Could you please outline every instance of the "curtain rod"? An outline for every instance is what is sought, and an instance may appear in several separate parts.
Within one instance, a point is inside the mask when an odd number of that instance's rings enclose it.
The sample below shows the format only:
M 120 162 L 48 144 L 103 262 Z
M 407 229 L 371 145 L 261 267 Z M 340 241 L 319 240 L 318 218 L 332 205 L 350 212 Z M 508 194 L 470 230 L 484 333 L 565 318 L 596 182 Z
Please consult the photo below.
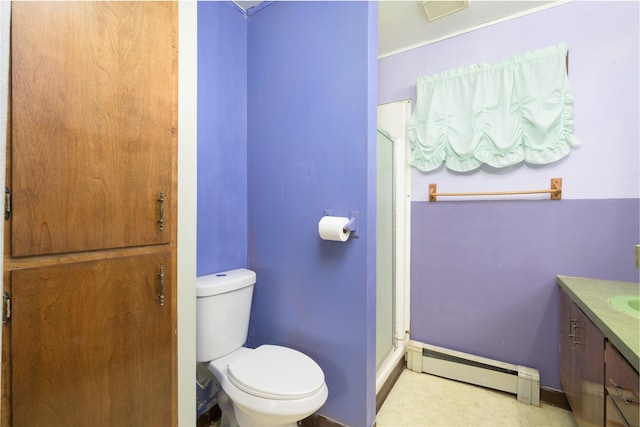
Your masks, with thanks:
M 507 191 L 499 192 L 457 192 L 438 193 L 436 183 L 429 184 L 429 202 L 437 202 L 437 197 L 458 196 L 464 197 L 469 196 L 490 196 L 497 195 L 502 196 L 526 194 L 541 194 L 550 193 L 550 200 L 561 200 L 562 196 L 562 178 L 551 178 L 551 189 L 535 190 Z

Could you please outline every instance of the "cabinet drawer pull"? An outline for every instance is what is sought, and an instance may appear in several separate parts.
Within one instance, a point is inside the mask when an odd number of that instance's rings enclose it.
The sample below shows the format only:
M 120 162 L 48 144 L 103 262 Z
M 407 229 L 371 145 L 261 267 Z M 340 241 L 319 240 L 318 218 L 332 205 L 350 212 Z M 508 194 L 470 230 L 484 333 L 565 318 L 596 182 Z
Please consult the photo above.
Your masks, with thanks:
M 633 391 L 631 388 L 618 384 L 612 379 L 610 377 L 609 381 L 616 391 L 620 399 L 623 400 L 626 405 L 639 405 L 639 400 L 635 398 L 626 396 L 623 392 L 623 390 L 628 390 L 633 396 Z
M 10 218 L 11 210 L 11 196 L 9 188 L 5 185 L 4 206 L 4 217 L 5 221 L 9 219 Z
M 606 397 L 611 407 L 615 412 L 618 416 L 616 421 L 624 423 L 624 427 L 631 427 L 627 421 L 624 415 L 620 409 L 617 405 L 615 401 L 611 396 L 612 395 L 607 395 Z M 609 417 L 611 417 L 607 412 L 607 424 L 609 421 Z M 607 411 L 609 411 L 609 405 L 607 405 Z M 618 425 L 622 425 L 620 424 L 615 424 Z
M 158 274 L 159 286 L 159 293 L 157 294 L 157 298 L 159 301 L 160 306 L 164 306 L 164 269 L 162 266 Z
M 164 231 L 164 202 L 165 200 L 163 191 L 161 191 L 159 195 L 159 197 L 157 201 L 158 202 L 159 214 L 159 218 L 157 222 L 159 226 L 160 231 Z
M 585 329 L 585 327 L 578 324 L 579 323 L 576 319 L 570 318 L 570 332 L 569 337 L 574 349 L 576 345 L 583 345 L 583 341 L 582 343 L 579 338 L 576 333 L 576 329 Z
M 571 315 L 569 318 L 569 335 L 568 333 L 569 340 L 572 344 L 575 336 L 575 330 L 574 332 L 576 320 Z

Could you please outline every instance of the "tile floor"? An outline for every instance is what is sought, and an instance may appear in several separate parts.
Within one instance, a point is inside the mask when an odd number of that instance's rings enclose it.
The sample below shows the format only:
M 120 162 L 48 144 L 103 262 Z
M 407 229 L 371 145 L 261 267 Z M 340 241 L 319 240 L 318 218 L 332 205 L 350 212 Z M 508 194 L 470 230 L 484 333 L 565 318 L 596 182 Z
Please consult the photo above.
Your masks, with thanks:
M 573 427 L 577 426 L 572 412 L 543 403 L 538 407 L 518 402 L 514 395 L 445 379 L 427 374 L 421 374 L 405 369 L 377 414 L 376 419 L 376 427 L 421 427 L 425 426 L 448 427 L 479 427 L 484 426 L 503 427 Z
M 376 427 L 535 427 L 578 427 L 571 412 L 543 403 L 537 407 L 518 402 L 514 395 L 441 378 L 423 373 L 419 374 L 405 369 L 391 391 L 376 417 Z M 221 421 L 217 420 L 209 426 L 218 427 Z

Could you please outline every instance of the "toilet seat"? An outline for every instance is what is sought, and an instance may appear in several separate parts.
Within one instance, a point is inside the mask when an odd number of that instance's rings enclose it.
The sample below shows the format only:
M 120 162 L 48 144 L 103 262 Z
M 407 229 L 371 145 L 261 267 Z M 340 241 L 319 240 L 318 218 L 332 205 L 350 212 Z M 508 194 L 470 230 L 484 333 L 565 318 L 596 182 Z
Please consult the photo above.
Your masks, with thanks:
M 229 381 L 237 388 L 251 395 L 267 399 L 282 400 L 294 400 L 309 397 L 318 393 L 324 386 L 324 374 L 316 362 L 306 355 L 290 348 L 272 345 L 263 345 L 228 365 L 227 372 Z

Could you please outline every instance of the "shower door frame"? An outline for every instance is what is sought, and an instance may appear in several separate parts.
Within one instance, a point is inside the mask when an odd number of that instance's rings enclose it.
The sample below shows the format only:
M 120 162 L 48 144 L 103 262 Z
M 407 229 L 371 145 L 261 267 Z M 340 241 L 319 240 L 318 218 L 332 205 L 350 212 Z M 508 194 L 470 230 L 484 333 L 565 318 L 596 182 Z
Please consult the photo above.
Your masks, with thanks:
M 394 208 L 395 269 L 395 313 L 392 350 L 377 370 L 376 375 L 376 395 L 386 382 L 395 367 L 404 357 L 409 339 L 410 265 L 411 176 L 410 155 L 410 143 L 408 135 L 408 126 L 411 115 L 412 103 L 410 99 L 378 105 L 377 126 L 389 133 L 393 140 L 394 152 L 394 191 L 395 195 Z

